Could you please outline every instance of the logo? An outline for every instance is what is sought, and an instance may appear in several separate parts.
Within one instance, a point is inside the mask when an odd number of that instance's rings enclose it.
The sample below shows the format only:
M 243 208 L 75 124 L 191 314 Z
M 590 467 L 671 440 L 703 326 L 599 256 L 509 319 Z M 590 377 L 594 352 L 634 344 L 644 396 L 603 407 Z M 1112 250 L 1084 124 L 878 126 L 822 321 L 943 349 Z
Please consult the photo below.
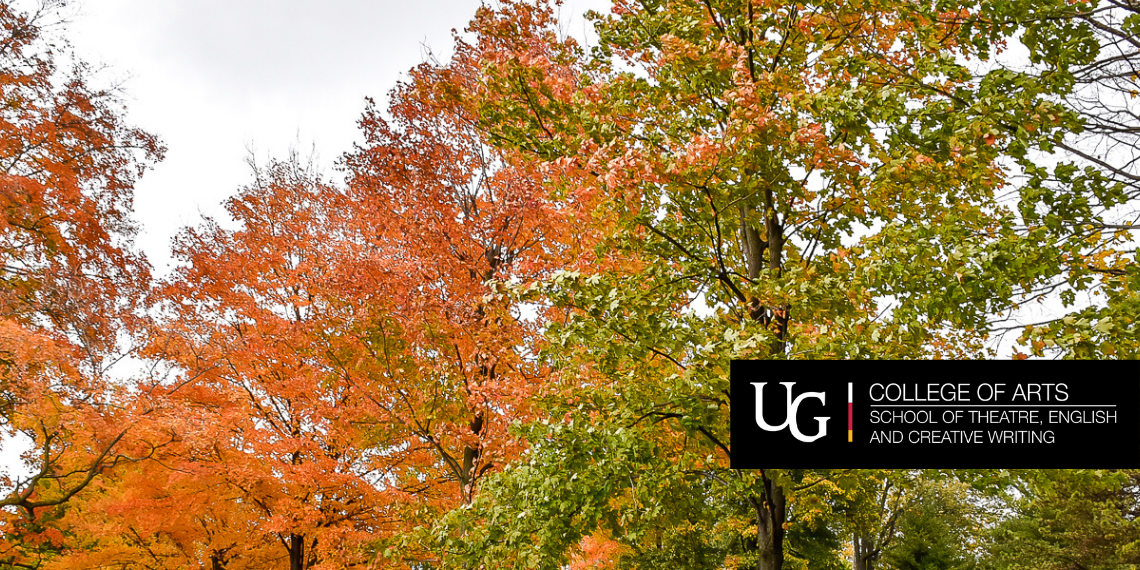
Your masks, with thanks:
M 804 442 L 813 442 L 827 435 L 827 422 L 831 417 L 815 417 L 819 426 L 817 434 L 809 436 L 801 432 L 798 425 L 798 409 L 803 400 L 809 398 L 818 399 L 821 404 L 826 405 L 826 392 L 806 392 L 793 399 L 793 388 L 796 382 L 781 382 L 786 391 L 787 404 L 786 408 L 787 413 L 785 422 L 778 426 L 773 426 L 767 423 L 764 417 L 763 406 L 764 388 L 768 382 L 752 382 L 756 394 L 755 419 L 757 426 L 766 431 L 771 432 L 779 431 L 789 427 L 793 436 L 798 440 Z
M 1024 372 L 1026 364 L 1013 361 L 786 361 L 732 360 L 730 367 L 728 457 L 731 469 L 760 469 L 788 458 L 807 466 L 847 465 L 898 468 L 955 464 L 964 467 L 1004 466 L 1030 469 L 1083 465 L 1087 468 L 1140 468 L 1140 364 L 1130 361 L 1042 361 Z M 1093 375 L 1113 382 L 1079 381 Z M 1102 452 L 1107 443 L 1114 453 Z

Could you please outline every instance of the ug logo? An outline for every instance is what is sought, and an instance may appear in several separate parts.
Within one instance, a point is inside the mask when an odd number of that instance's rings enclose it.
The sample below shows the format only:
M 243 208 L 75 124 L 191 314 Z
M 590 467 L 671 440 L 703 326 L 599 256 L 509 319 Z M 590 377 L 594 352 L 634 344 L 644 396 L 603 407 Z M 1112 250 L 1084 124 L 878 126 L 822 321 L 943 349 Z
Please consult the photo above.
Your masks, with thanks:
M 796 382 L 781 382 L 786 391 L 787 404 L 786 409 L 787 413 L 785 422 L 777 426 L 773 426 L 767 423 L 764 418 L 763 408 L 764 388 L 768 382 L 752 382 L 756 392 L 755 405 L 755 419 L 757 426 L 766 431 L 772 432 L 781 430 L 789 427 L 793 436 L 798 440 L 804 442 L 813 442 L 827 435 L 827 422 L 831 417 L 815 417 L 819 426 L 817 434 L 810 436 L 806 435 L 800 431 L 797 420 L 798 409 L 803 400 L 809 398 L 818 399 L 820 403 L 825 405 L 826 392 L 806 392 L 793 399 L 793 387 Z

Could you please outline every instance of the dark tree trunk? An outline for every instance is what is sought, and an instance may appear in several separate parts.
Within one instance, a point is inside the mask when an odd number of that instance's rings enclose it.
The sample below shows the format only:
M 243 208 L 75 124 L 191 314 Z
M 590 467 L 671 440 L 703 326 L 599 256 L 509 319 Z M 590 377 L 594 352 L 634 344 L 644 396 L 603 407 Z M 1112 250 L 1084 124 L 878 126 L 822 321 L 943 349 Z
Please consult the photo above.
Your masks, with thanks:
M 782 275 L 783 253 L 785 241 L 784 227 L 781 223 L 775 210 L 773 192 L 769 189 L 765 192 L 767 209 L 766 216 L 767 246 L 769 253 L 769 267 L 777 278 Z M 786 352 L 786 338 L 789 319 L 789 305 L 784 305 L 772 309 L 772 314 L 776 327 L 776 339 L 771 345 L 772 353 L 782 355 Z
M 305 570 L 305 538 L 301 535 L 291 534 L 288 548 L 290 563 L 290 570 Z
M 784 525 L 786 521 L 786 505 L 783 488 L 765 477 L 764 482 L 765 487 L 763 496 L 754 498 L 753 502 L 757 516 L 757 528 L 758 532 L 757 543 L 759 554 L 756 569 L 761 570 L 782 570 L 784 555 L 783 544 L 785 532 Z

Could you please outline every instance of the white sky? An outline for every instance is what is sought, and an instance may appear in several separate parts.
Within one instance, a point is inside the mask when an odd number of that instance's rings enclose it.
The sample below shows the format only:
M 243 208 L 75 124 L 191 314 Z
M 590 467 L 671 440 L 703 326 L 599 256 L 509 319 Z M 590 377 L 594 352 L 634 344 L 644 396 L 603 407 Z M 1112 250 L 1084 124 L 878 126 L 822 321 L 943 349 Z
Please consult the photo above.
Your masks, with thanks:
M 364 97 L 371 96 L 382 104 L 403 73 L 423 61 L 428 48 L 442 60 L 450 55 L 453 29 L 465 29 L 481 0 L 75 0 L 66 33 L 79 57 L 95 65 L 104 65 L 100 79 L 122 83 L 131 123 L 159 136 L 168 147 L 166 159 L 144 177 L 136 189 L 135 216 L 143 229 L 137 241 L 160 276 L 170 268 L 169 241 L 181 227 L 197 224 L 203 214 L 225 219 L 221 203 L 251 179 L 246 160 L 251 147 L 262 164 L 269 156 L 283 157 L 292 145 L 305 155 L 314 147 L 326 174 L 333 175 L 331 164 L 357 140 L 356 122 L 364 108 Z M 609 0 L 567 0 L 562 14 L 574 17 L 568 32 L 580 37 L 585 26 L 579 15 L 589 9 L 608 10 Z

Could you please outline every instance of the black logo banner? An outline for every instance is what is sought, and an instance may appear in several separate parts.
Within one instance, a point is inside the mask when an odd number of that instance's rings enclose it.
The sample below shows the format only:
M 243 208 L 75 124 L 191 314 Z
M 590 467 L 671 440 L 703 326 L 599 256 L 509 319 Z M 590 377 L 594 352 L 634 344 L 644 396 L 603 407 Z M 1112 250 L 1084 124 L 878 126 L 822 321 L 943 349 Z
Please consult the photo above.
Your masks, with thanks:
M 731 367 L 731 467 L 756 468 L 784 459 L 812 464 L 896 468 L 1140 468 L 1140 363 L 1067 361 L 1063 362 L 815 361 L 733 361 Z

